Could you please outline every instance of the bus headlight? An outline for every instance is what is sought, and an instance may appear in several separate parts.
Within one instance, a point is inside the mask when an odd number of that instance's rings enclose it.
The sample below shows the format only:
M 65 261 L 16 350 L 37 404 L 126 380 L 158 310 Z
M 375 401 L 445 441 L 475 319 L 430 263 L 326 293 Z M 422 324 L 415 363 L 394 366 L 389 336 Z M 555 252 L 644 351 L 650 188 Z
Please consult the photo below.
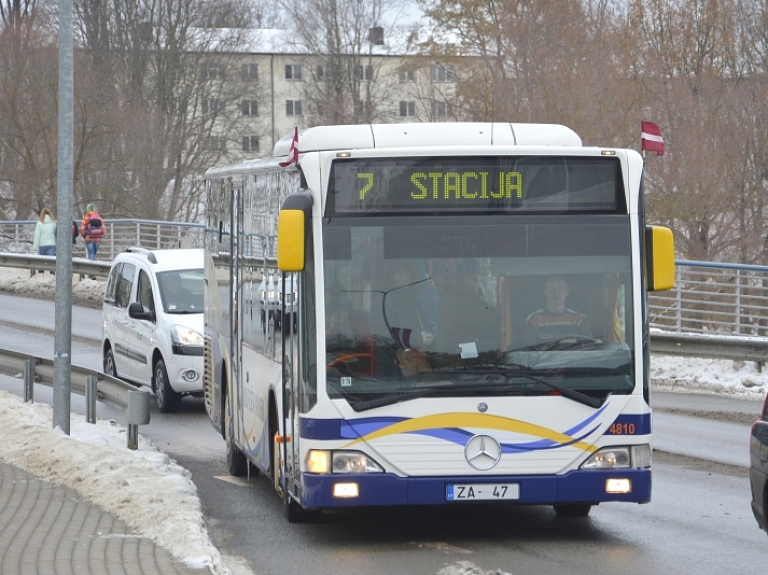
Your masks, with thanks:
M 595 453 L 581 465 L 581 469 L 611 469 L 634 468 L 649 468 L 651 465 L 651 454 L 650 445 L 631 446 L 609 447 L 601 449 Z
M 371 458 L 361 452 L 340 450 L 338 451 L 316 450 L 310 450 L 307 454 L 305 460 L 307 472 L 319 474 L 348 474 L 379 473 L 383 472 L 383 468 Z

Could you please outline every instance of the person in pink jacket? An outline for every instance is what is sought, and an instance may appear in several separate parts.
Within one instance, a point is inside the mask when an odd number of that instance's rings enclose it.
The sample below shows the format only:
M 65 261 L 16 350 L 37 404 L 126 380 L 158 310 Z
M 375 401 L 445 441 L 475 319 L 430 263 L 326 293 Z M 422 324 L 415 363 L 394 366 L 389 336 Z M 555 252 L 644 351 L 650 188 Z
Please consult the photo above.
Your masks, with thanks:
M 80 232 L 85 241 L 88 259 L 95 261 L 100 243 L 107 232 L 106 224 L 96 210 L 95 205 L 91 203 L 87 205 L 85 217 L 84 215 L 80 227 Z

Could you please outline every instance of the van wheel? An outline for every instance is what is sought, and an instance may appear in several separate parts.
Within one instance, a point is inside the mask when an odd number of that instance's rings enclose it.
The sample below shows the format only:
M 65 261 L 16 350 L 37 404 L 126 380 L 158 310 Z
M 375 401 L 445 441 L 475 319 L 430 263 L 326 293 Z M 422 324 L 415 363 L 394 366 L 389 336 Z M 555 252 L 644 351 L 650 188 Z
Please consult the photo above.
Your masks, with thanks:
M 163 360 L 159 360 L 155 365 L 154 373 L 155 373 L 154 381 L 155 385 L 155 398 L 158 409 L 163 413 L 171 413 L 179 411 L 181 400 L 181 394 L 174 391 L 170 385 L 166 367 Z
M 115 378 L 119 378 L 116 369 L 114 357 L 112 349 L 108 348 L 104 354 L 103 363 L 103 369 L 105 374 Z

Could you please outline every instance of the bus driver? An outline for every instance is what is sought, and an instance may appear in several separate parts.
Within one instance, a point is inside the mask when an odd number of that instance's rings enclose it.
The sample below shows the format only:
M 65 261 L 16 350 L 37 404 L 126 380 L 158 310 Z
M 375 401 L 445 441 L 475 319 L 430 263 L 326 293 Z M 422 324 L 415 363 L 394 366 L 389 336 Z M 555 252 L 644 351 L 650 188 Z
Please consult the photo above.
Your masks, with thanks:
M 527 319 L 527 323 L 533 332 L 536 343 L 556 338 L 580 335 L 592 338 L 592 332 L 585 314 L 566 307 L 566 299 L 569 294 L 568 284 L 562 276 L 551 276 L 546 279 L 544 286 L 545 306 L 531 313 Z

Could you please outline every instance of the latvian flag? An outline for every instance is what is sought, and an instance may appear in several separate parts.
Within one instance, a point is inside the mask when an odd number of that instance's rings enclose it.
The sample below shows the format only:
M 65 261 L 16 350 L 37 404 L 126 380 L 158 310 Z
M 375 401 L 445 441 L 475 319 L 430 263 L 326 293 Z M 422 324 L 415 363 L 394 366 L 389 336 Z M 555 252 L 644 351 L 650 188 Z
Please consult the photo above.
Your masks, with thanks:
M 655 151 L 657 156 L 663 155 L 664 151 L 664 144 L 661 132 L 659 126 L 651 122 L 641 121 L 641 147 L 642 151 Z

